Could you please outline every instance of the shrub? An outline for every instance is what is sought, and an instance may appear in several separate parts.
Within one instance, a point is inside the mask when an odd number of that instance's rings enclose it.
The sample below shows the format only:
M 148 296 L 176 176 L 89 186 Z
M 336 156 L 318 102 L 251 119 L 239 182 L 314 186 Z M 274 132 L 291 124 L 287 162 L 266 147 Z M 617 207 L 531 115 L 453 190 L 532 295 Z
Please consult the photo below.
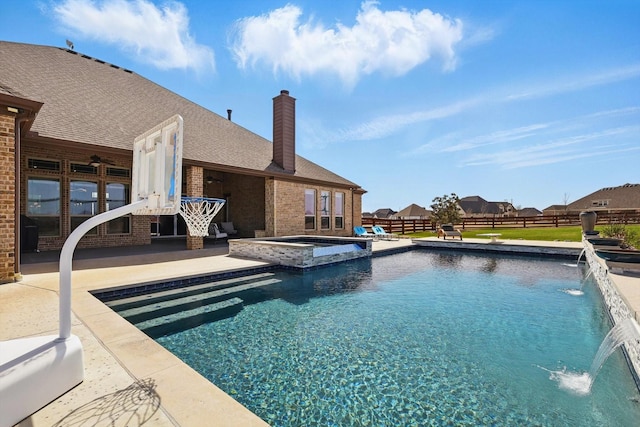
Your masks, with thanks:
M 632 248 L 636 247 L 640 247 L 640 235 L 634 230 L 622 224 L 610 224 L 602 227 L 601 234 L 605 237 L 617 238 L 622 239 L 625 245 Z

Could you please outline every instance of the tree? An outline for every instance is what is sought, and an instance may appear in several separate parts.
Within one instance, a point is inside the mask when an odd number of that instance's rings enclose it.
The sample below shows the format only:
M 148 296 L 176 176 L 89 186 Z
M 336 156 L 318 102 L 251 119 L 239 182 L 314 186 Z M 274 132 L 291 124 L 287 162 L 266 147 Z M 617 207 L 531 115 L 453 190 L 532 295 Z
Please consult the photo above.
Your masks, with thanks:
M 449 195 L 444 195 L 439 197 L 435 197 L 432 201 L 431 208 L 433 212 L 432 214 L 432 218 L 438 225 L 447 224 L 455 224 L 461 221 L 460 213 L 458 208 L 459 198 L 454 192 Z

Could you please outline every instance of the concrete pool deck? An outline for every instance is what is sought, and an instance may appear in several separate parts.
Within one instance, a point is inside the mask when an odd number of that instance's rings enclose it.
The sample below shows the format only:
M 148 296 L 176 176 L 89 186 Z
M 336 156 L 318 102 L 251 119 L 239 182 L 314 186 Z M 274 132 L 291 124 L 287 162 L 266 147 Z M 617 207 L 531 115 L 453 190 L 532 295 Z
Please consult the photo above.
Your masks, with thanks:
M 108 256 L 126 252 L 126 247 L 115 250 L 78 250 L 74 259 L 72 282 L 72 333 L 80 338 L 84 348 L 85 379 L 81 384 L 21 422 L 20 426 L 84 425 L 103 424 L 123 427 L 132 423 L 159 426 L 267 426 L 265 422 L 253 414 L 92 296 L 88 291 L 178 277 L 264 266 L 266 262 L 228 257 L 225 245 L 215 245 L 199 251 L 189 251 L 179 248 L 148 253 L 131 250 L 123 256 Z M 23 278 L 21 282 L 0 285 L 0 341 L 31 336 L 54 335 L 58 333 L 58 292 L 59 276 L 57 263 L 44 253 L 36 261 L 22 266 Z M 435 238 L 373 241 L 374 255 L 389 251 L 396 251 L 417 244 L 443 249 L 461 249 L 468 246 L 474 250 L 488 250 L 492 247 L 500 246 L 502 252 L 517 251 L 523 247 L 551 248 L 581 252 L 583 243 L 499 240 L 498 245 L 487 239 L 469 239 L 445 242 Z M 638 320 L 640 313 L 640 277 L 612 275 Z

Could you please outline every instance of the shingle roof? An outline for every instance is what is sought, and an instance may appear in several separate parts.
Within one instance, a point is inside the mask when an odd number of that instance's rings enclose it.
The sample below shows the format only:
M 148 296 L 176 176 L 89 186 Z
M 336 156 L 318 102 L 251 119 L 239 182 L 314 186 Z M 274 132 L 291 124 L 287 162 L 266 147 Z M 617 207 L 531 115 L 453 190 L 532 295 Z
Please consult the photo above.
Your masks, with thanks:
M 468 214 L 503 214 L 510 204 L 509 202 L 490 202 L 479 196 L 469 196 L 460 199 L 458 205 Z
M 497 212 L 492 212 L 489 204 L 486 200 L 479 196 L 469 196 L 460 199 L 458 204 L 465 212 L 469 214 L 487 213 L 495 213 Z
M 395 214 L 398 217 L 422 217 L 426 218 L 430 217 L 432 212 L 416 204 L 411 204 L 405 208 Z
M 523 216 L 535 216 L 540 215 L 543 213 L 541 211 L 534 207 L 527 207 L 521 209 L 517 211 L 518 215 Z
M 567 205 L 551 205 L 543 209 L 543 211 L 566 211 L 567 209 Z
M 620 186 L 603 188 L 569 204 L 567 208 L 573 210 L 594 209 L 640 209 L 640 184 L 625 184 Z M 606 206 L 600 203 L 606 201 Z
M 373 216 L 377 218 L 388 218 L 395 214 L 397 212 L 389 208 L 381 208 L 373 212 Z
M 70 50 L 53 47 L 0 41 L 0 92 L 19 95 L 44 104 L 30 130 L 43 137 L 131 151 L 134 138 L 160 122 L 176 114 L 182 115 L 184 122 L 184 160 L 226 167 L 266 175 L 280 175 L 284 171 L 272 161 L 273 154 L 271 142 L 223 117 L 192 102 L 131 71 Z M 316 180 L 343 186 L 358 187 L 358 185 L 300 156 L 296 156 L 295 178 Z

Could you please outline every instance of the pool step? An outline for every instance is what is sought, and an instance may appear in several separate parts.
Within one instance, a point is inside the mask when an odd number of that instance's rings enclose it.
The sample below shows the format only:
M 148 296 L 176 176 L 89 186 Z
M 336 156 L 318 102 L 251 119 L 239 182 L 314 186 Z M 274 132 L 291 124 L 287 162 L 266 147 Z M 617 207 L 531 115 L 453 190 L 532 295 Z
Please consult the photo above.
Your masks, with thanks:
M 182 297 L 190 295 L 194 295 L 211 290 L 226 288 L 274 276 L 274 273 L 267 272 L 258 274 L 243 276 L 195 285 L 187 285 L 175 288 L 124 298 L 106 302 L 104 303 L 115 311 L 121 312 L 132 308 L 172 299 L 178 296 Z
M 235 297 L 230 299 L 209 304 L 188 310 L 182 311 L 136 323 L 135 326 L 151 337 L 155 338 L 169 333 L 173 333 L 189 329 L 211 321 L 217 320 L 237 314 L 242 308 L 243 301 L 239 298 Z
M 153 318 L 163 317 L 174 313 L 192 309 L 217 302 L 233 294 L 275 284 L 281 281 L 277 279 L 270 278 L 229 287 L 202 292 L 195 294 L 188 292 L 186 296 L 179 293 L 172 295 L 174 299 L 150 300 L 146 300 L 149 304 L 123 310 L 117 310 L 118 314 L 135 324 Z

